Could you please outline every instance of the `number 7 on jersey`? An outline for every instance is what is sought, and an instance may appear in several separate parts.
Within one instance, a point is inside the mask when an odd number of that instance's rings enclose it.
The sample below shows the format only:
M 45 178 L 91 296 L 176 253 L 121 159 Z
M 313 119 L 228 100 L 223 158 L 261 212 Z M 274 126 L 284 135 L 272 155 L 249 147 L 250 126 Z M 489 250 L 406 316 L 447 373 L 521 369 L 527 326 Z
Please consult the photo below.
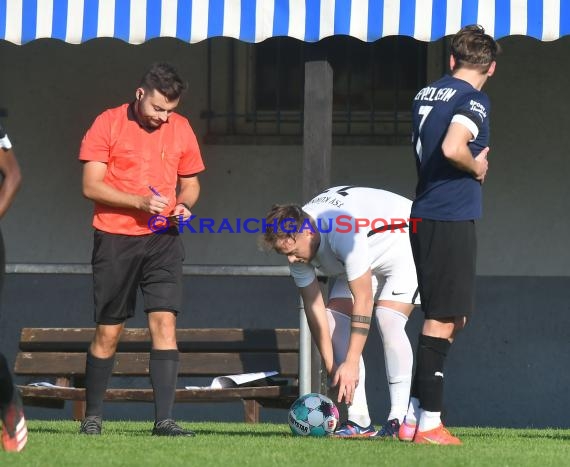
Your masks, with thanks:
M 424 106 L 419 106 L 418 113 L 421 117 L 421 119 L 418 130 L 418 137 L 416 145 L 416 152 L 419 162 L 423 161 L 422 160 L 422 153 L 421 132 L 422 128 L 426 119 L 433 108 L 433 106 Z

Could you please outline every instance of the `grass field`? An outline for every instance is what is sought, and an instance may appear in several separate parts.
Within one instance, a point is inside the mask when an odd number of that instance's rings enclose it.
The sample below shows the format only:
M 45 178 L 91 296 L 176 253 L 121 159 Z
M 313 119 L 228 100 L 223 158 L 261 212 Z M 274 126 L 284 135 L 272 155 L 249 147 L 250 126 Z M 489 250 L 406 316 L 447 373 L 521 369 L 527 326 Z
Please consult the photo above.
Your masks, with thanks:
M 196 438 L 162 438 L 150 436 L 151 422 L 105 422 L 103 434 L 99 437 L 78 436 L 78 422 L 64 421 L 32 421 L 28 423 L 30 440 L 24 451 L 16 454 L 0 451 L 0 466 L 7 466 L 199 466 L 365 466 L 439 466 L 559 466 L 570 465 L 570 430 L 530 429 L 455 428 L 451 431 L 463 440 L 464 446 L 427 446 L 391 441 L 361 439 L 351 440 L 324 438 L 304 438 L 292 436 L 287 425 L 281 424 L 201 423 L 181 424 L 198 432 Z

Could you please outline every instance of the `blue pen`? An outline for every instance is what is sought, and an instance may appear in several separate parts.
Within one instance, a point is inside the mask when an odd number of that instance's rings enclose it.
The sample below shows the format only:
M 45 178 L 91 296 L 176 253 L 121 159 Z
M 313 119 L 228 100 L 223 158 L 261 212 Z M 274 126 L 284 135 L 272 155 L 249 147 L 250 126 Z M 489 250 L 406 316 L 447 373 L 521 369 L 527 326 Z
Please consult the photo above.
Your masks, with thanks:
M 148 187 L 153 194 L 160 197 L 161 195 L 153 186 L 149 185 Z

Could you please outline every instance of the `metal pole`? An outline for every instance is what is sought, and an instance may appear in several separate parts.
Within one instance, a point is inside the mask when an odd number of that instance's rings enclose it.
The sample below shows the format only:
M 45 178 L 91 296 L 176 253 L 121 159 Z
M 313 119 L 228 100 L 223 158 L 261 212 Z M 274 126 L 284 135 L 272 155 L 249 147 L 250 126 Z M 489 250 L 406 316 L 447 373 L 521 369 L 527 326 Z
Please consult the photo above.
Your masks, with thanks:
M 303 395 L 311 392 L 311 336 L 304 310 L 304 305 L 302 297 L 299 295 L 299 340 L 299 394 Z

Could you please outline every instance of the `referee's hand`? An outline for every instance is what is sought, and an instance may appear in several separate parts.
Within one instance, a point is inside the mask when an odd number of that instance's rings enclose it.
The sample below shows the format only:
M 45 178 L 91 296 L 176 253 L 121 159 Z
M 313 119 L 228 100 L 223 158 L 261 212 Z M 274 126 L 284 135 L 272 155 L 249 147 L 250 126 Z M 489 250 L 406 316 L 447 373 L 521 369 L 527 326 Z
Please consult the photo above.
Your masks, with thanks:
M 141 210 L 155 215 L 161 213 L 165 209 L 169 202 L 168 198 L 163 196 L 159 196 L 152 194 L 153 195 L 144 196 L 142 200 L 141 206 Z

